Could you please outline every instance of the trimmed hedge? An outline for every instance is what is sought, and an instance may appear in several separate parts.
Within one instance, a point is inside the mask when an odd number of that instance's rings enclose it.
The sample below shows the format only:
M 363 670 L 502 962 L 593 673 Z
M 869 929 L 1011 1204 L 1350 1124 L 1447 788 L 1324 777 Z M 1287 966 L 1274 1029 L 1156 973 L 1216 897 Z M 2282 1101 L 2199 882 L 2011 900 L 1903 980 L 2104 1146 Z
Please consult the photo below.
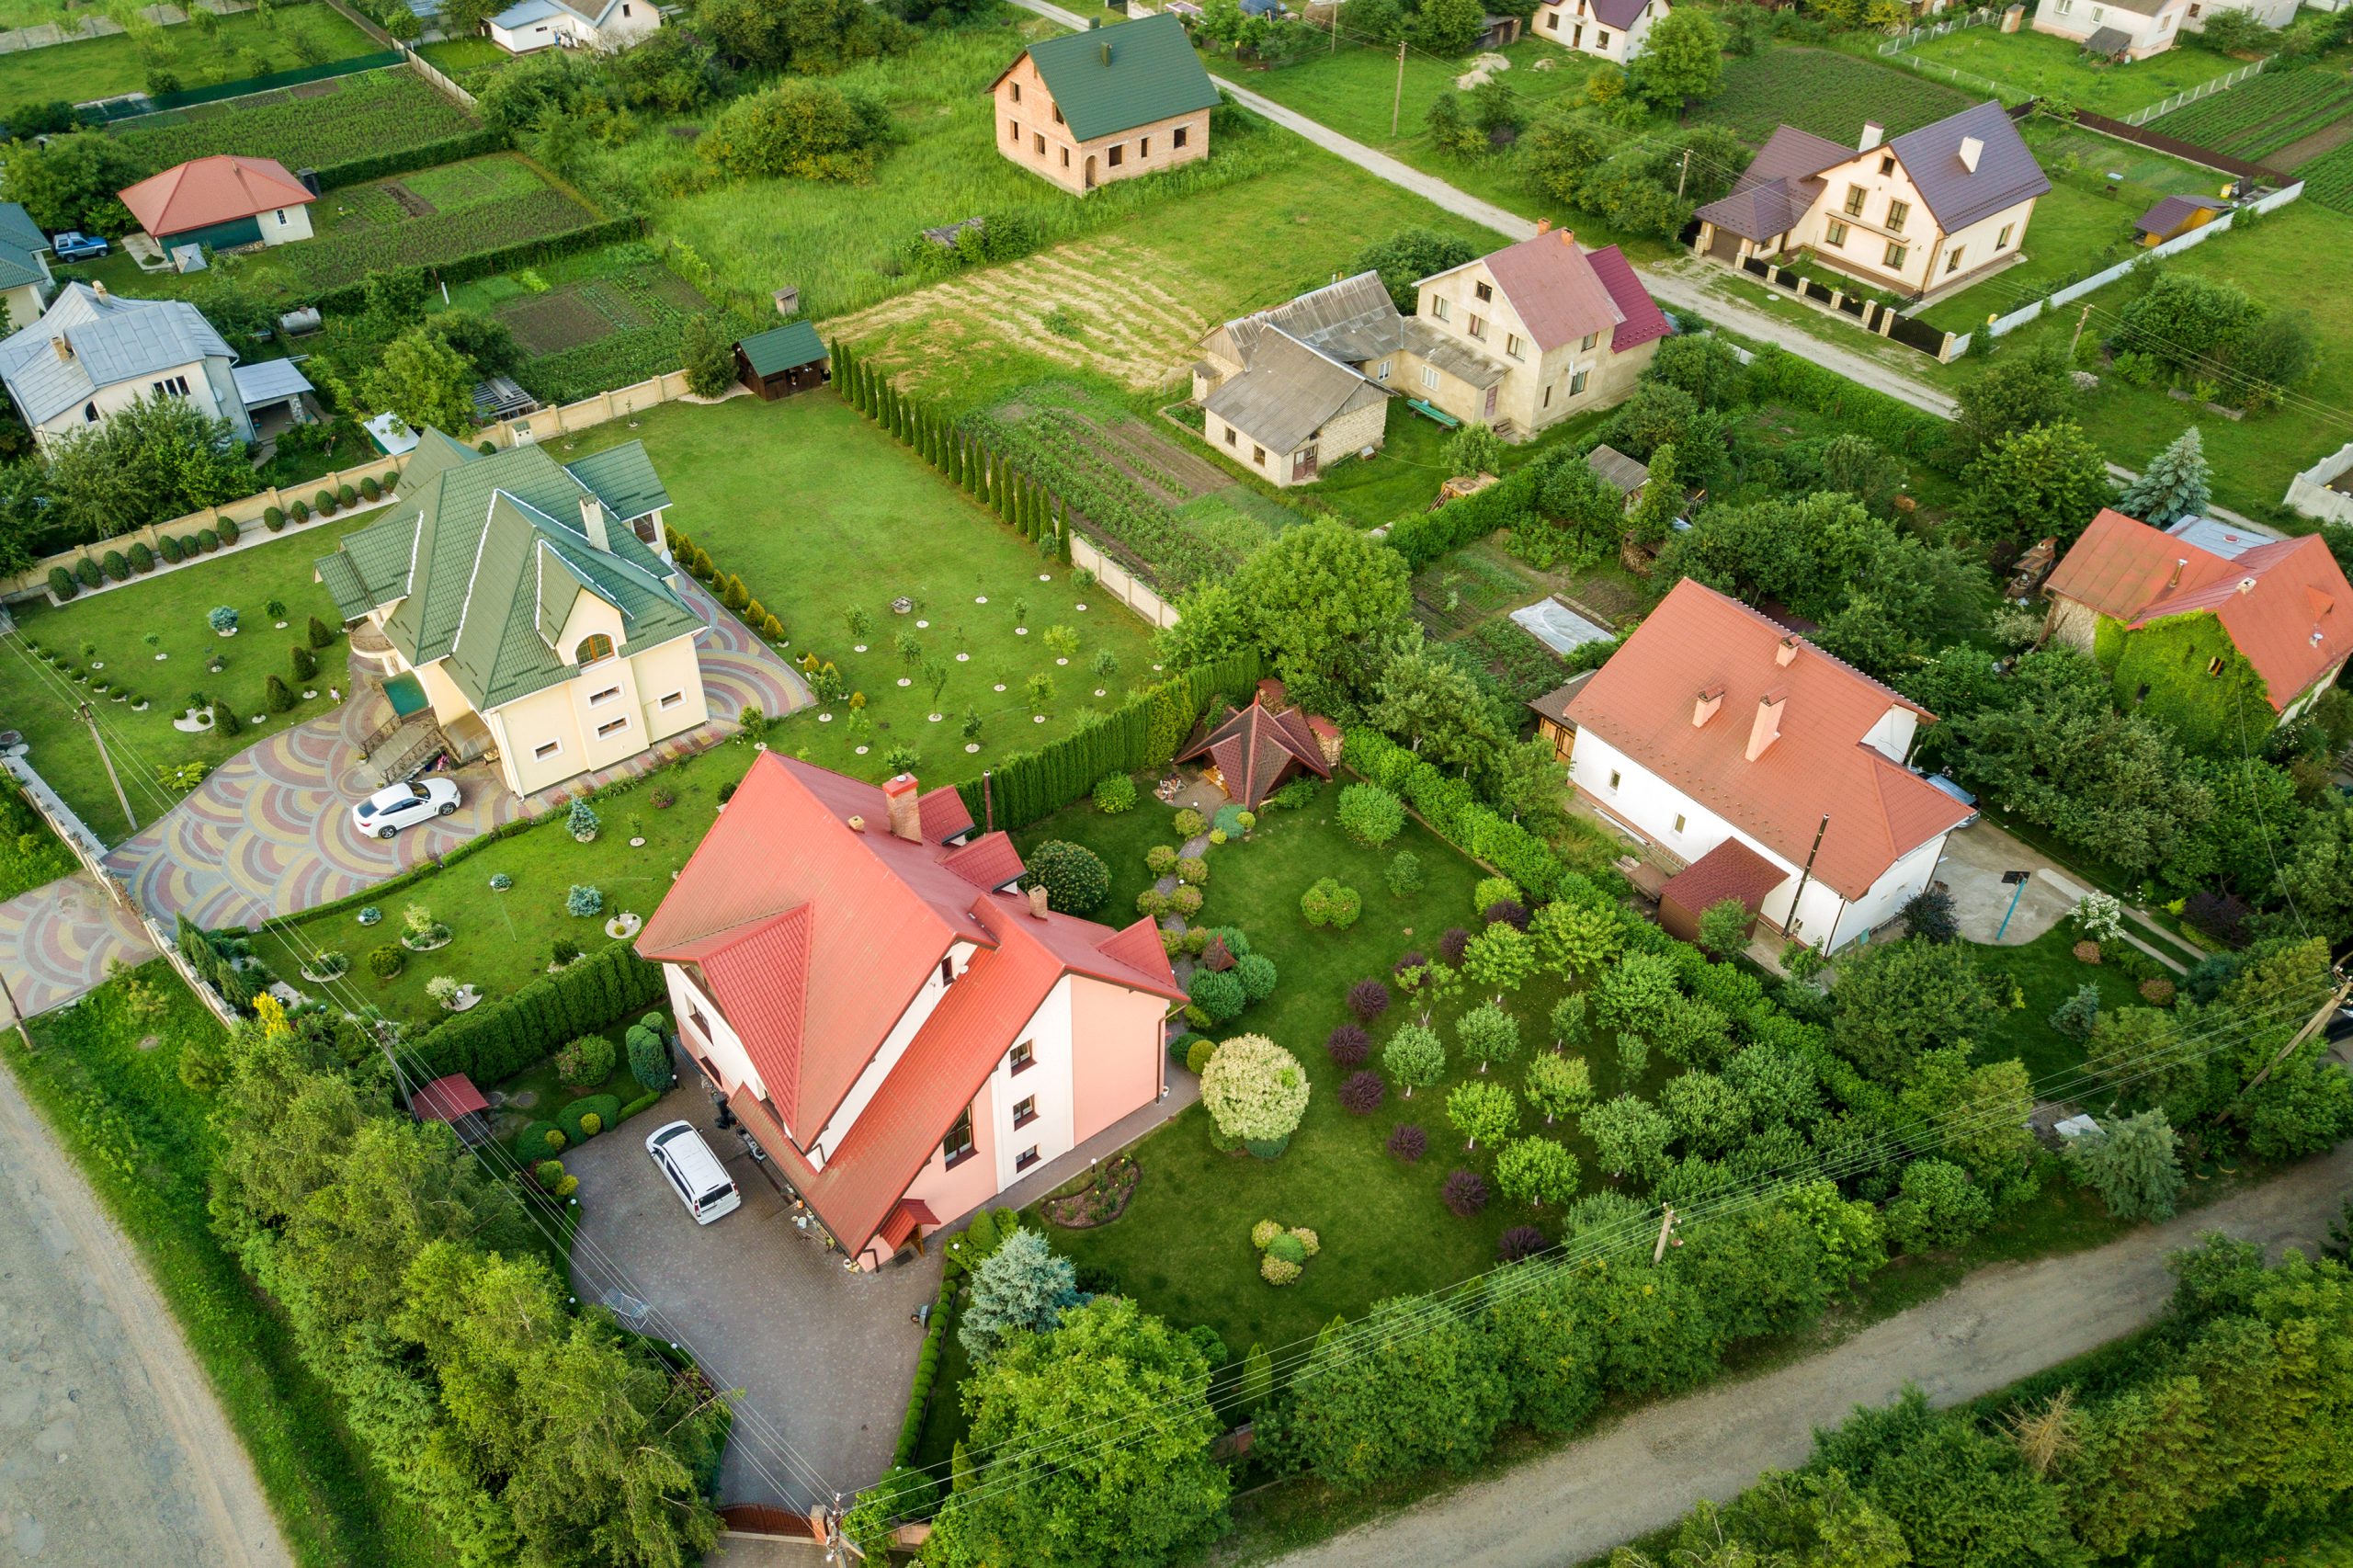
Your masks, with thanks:
M 1439 557 L 1502 528 L 1518 527 L 1534 507 L 1542 476 L 1542 465 L 1530 463 L 1476 494 L 1448 502 L 1435 510 L 1404 515 L 1391 523 L 1383 540 L 1405 558 L 1410 571 L 1417 572 Z
M 660 966 L 642 960 L 628 944 L 617 943 L 556 973 L 532 982 L 511 995 L 442 1022 L 416 1041 L 412 1053 L 430 1078 L 463 1072 L 481 1084 L 497 1083 L 549 1055 L 565 1041 L 605 1027 L 624 1015 L 642 1012 L 666 994 Z
M 911 1464 L 920 1438 L 945 1335 L 952 1316 L 958 1277 L 943 1269 L 943 1276 L 913 1378 L 908 1403 L 894 1452 L 893 1467 Z
M 1882 392 L 1876 392 L 1770 345 L 1756 353 L 1746 375 L 1751 402 L 1761 404 L 1777 400 L 1836 417 L 1845 428 L 1870 438 L 1891 452 L 1946 466 L 1950 427 L 1947 422 Z
M 1510 878 L 1532 899 L 1544 902 L 1557 895 L 1567 870 L 1548 843 L 1477 800 L 1468 782 L 1442 772 L 1376 730 L 1358 726 L 1345 732 L 1343 760 L 1365 778 L 1404 797 L 1439 835 L 1472 857 Z
M 478 156 L 501 150 L 509 145 L 506 132 L 485 128 L 395 151 L 365 156 L 322 166 L 315 171 L 323 190 L 363 183 L 392 176 Z
M 618 1124 L 620 1119 L 621 1102 L 616 1095 L 594 1095 L 581 1097 L 566 1104 L 556 1113 L 555 1121 L 572 1145 L 576 1146 Z M 594 1113 L 600 1123 L 596 1132 L 586 1131 L 582 1125 L 582 1118 Z

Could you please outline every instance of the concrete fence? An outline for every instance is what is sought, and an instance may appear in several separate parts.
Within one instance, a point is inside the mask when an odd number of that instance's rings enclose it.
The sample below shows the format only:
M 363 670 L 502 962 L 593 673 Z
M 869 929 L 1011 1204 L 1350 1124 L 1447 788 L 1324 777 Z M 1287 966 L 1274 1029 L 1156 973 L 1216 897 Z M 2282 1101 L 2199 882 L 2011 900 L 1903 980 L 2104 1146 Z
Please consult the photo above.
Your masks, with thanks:
M 411 43 L 403 42 L 399 46 L 405 56 L 411 68 L 422 78 L 468 112 L 478 115 L 480 107 L 477 99 L 451 78 L 426 61 Z
M 685 371 L 677 370 L 570 403 L 503 421 L 483 429 L 477 437 L 505 446 L 532 444 L 644 411 L 690 396 Z
M 2325 523 L 2353 526 L 2353 494 L 2329 487 L 2331 483 L 2353 472 L 2353 443 L 2348 443 L 2309 469 L 2293 476 L 2283 503 L 2300 515 Z
M 1071 537 L 1071 556 L 1074 565 L 1094 573 L 1101 585 L 1154 628 L 1165 628 L 1176 624 L 1179 613 L 1151 587 L 1112 559 L 1084 534 L 1074 531 Z
M 1991 24 L 2001 16 L 2000 10 L 1989 6 L 1973 10 L 1959 18 L 1933 23 L 1907 29 L 1893 35 L 1878 46 L 1877 51 L 1881 57 L 1891 56 L 1911 49 L 1922 42 L 1930 41 L 1969 28 Z

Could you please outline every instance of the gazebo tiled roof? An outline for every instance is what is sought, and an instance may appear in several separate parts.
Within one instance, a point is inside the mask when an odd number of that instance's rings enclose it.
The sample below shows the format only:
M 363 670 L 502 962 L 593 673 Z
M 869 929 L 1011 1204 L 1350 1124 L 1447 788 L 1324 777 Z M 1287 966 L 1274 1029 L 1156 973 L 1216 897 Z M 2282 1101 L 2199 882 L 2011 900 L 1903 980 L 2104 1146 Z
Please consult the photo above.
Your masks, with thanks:
M 1247 809 L 1256 810 L 1296 765 L 1306 767 L 1327 780 L 1333 772 L 1308 717 L 1295 708 L 1276 712 L 1256 698 L 1247 709 L 1231 710 L 1216 729 L 1198 733 L 1176 759 L 1182 763 L 1208 756 L 1217 767 L 1228 795 Z

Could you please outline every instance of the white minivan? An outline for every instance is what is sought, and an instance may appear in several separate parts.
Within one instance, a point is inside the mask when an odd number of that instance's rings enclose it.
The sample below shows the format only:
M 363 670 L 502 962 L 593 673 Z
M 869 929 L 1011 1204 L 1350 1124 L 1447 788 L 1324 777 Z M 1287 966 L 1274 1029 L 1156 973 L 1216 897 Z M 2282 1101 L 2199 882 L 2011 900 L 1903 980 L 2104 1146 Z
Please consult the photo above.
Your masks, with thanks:
M 692 1123 L 680 1119 L 661 1127 L 646 1138 L 646 1149 L 698 1223 L 708 1224 L 740 1206 L 742 1199 L 736 1186 Z

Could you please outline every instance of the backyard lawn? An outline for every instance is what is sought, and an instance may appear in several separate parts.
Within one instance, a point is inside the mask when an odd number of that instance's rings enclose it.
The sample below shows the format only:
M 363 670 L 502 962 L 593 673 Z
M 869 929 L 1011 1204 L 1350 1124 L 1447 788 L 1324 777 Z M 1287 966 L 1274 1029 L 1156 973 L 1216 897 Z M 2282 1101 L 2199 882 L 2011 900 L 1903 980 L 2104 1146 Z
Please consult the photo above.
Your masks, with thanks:
M 262 738 L 333 710 L 331 692 L 344 687 L 347 653 L 341 642 L 317 652 L 318 674 L 306 684 L 294 684 L 289 648 L 301 642 L 312 615 L 340 632 L 341 618 L 328 595 L 312 580 L 315 557 L 331 552 L 340 536 L 379 516 L 373 510 L 318 523 L 288 537 L 172 568 L 53 608 L 43 598 L 11 607 L 18 629 L 0 654 L 0 707 L 31 746 L 30 763 L 97 834 L 111 844 L 130 834 L 76 705 L 91 703 L 142 824 L 151 822 L 183 791 L 165 786 L 158 773 L 192 760 L 214 766 Z M 219 699 L 244 722 L 243 733 L 184 733 L 172 727 L 197 691 Z M 287 681 L 297 701 L 291 711 L 271 714 L 264 704 L 265 682 L 273 674 Z M 208 612 L 223 604 L 240 612 L 238 634 L 223 639 L 208 625 Z M 217 675 L 206 667 L 216 657 L 226 666 Z M 283 617 L 268 613 L 271 601 L 285 606 Z
M 2032 97 L 2053 98 L 2096 113 L 2121 118 L 2242 67 L 2246 63 L 2204 48 L 2185 36 L 2177 47 L 2137 62 L 2112 64 L 2087 62 L 2075 41 L 2024 29 L 2008 35 L 1988 26 L 1968 28 L 1918 45 L 1909 52 L 1927 62 L 1999 83 L 2006 102 Z M 1973 97 L 1983 96 L 1984 87 L 1965 78 L 1958 85 Z M 1935 80 L 1941 74 L 1933 69 L 1926 74 Z
M 2146 1005 L 2132 982 L 2114 964 L 2087 965 L 2075 958 L 2072 949 L 2077 936 L 2071 922 L 2064 922 L 2031 942 L 2014 947 L 1975 949 L 1976 957 L 1988 976 L 2006 976 L 2017 984 L 2017 1005 L 1990 1020 L 1975 1045 L 1980 1061 L 2022 1060 L 2031 1079 L 2043 1084 L 2081 1069 L 2086 1057 L 2085 1043 L 2066 1037 L 2050 1026 L 2049 1016 L 2086 983 L 2098 987 L 2103 1009 Z
M 711 407 L 674 404 L 553 444 L 560 461 L 631 438 L 642 438 L 676 502 L 668 517 L 787 625 L 789 659 L 812 653 L 836 665 L 847 689 L 866 697 L 862 710 L 844 701 L 796 714 L 770 735 L 770 744 L 826 767 L 879 780 L 893 747 L 914 747 L 926 782 L 961 782 L 997 758 L 1065 734 L 1090 711 L 1107 711 L 1154 676 L 1145 624 L 1103 591 L 1074 586 L 1071 567 L 1050 561 L 826 390 L 769 404 L 745 396 Z M 1077 652 L 1058 657 L 1044 644 L 1056 626 L 1076 633 Z M 1035 707 L 1028 685 L 1042 676 L 1051 689 Z M 847 618 L 862 614 L 868 630 L 853 637 Z M 1115 673 L 1098 676 L 1095 661 L 1108 653 Z M 902 596 L 915 605 L 905 616 L 890 608 Z M 904 638 L 919 651 L 911 661 L 900 648 Z
M 170 74 L 176 89 L 203 87 L 316 62 L 335 62 L 378 52 L 374 41 L 325 3 L 276 5 L 214 18 L 211 26 L 188 22 L 150 30 L 162 71 Z M 77 102 L 156 89 L 156 76 L 142 58 L 138 38 L 122 33 L 0 55 L 0 105 L 62 100 Z

